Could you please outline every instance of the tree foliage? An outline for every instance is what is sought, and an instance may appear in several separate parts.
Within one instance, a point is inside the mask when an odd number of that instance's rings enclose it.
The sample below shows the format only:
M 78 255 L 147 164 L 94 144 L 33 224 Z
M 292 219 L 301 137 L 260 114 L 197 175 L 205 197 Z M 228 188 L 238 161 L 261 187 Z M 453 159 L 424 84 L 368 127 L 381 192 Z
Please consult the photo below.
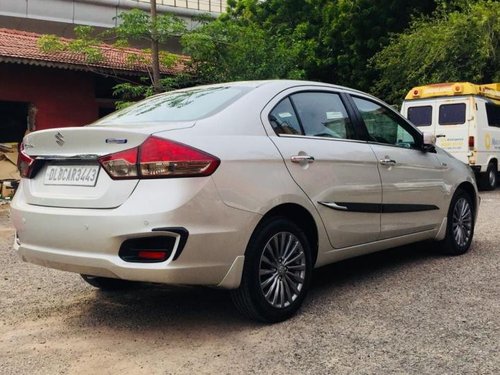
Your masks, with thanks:
M 430 14 L 436 6 L 435 0 L 424 0 L 417 2 L 410 0 L 265 0 L 228 0 L 228 14 L 185 37 L 186 50 L 193 58 L 197 67 L 202 69 L 205 80 L 213 81 L 246 78 L 280 78 L 297 77 L 332 82 L 366 90 L 370 88 L 375 76 L 374 71 L 367 62 L 380 48 L 388 43 L 390 32 L 400 32 L 406 28 L 413 14 Z
M 66 41 L 54 35 L 43 35 L 38 41 L 38 47 L 44 52 L 54 52 L 69 51 L 83 54 L 88 64 L 104 61 L 104 57 L 101 48 L 102 44 L 112 42 L 116 48 L 128 47 L 131 42 L 137 41 L 156 42 L 167 42 L 186 32 L 186 25 L 182 20 L 169 13 L 159 15 L 153 19 L 151 15 L 139 9 L 134 9 L 127 12 L 120 13 L 117 17 L 119 22 L 115 28 L 99 32 L 95 28 L 88 26 L 78 26 L 74 29 L 76 36 L 74 40 Z M 155 58 L 151 49 L 145 49 L 143 53 L 128 55 L 128 62 L 132 65 L 139 62 L 150 66 L 148 78 L 141 79 L 139 83 L 124 82 L 115 87 L 115 94 L 126 101 L 149 96 L 160 88 L 166 90 L 183 86 L 182 82 L 186 79 L 187 75 L 182 74 L 176 77 L 162 78 L 155 78 L 153 73 L 154 67 L 152 63 Z M 178 61 L 178 56 L 167 51 L 159 51 L 157 56 L 161 64 L 165 67 L 173 67 Z M 118 105 L 126 105 L 126 102 L 119 102 Z
M 404 92 L 414 85 L 453 80 L 468 80 L 479 82 L 498 80 L 498 13 L 499 1 L 488 0 L 342 0 L 228 0 L 228 14 L 184 37 L 187 52 L 193 59 L 194 65 L 203 81 L 223 81 L 241 79 L 282 78 L 303 78 L 345 85 L 374 93 L 392 102 L 400 101 Z
M 406 91 L 413 86 L 445 81 L 465 81 L 482 82 L 500 80 L 498 43 L 500 2 L 489 0 L 228 0 L 228 11 L 217 19 L 207 16 L 199 18 L 199 27 L 188 32 L 180 20 L 169 14 L 162 14 L 154 17 L 137 9 L 119 15 L 119 25 L 111 31 L 97 36 L 91 29 L 84 27 L 79 30 L 77 40 L 70 45 L 62 45 L 52 36 L 42 37 L 41 46 L 55 51 L 68 48 L 85 52 L 90 62 L 100 57 L 95 46 L 104 39 L 112 39 L 121 46 L 132 40 L 155 41 L 163 42 L 180 35 L 184 50 L 190 57 L 190 67 L 184 74 L 160 79 L 164 90 L 196 84 L 240 80 L 283 78 L 316 80 L 344 85 L 373 93 L 393 103 L 399 102 Z M 117 86 L 116 93 L 127 100 L 149 95 L 159 88 L 152 89 L 147 79 L 138 86 L 128 83 Z M 160 51 L 159 56 L 165 64 L 175 64 L 174 55 Z
M 160 42 L 167 42 L 172 38 L 183 34 L 186 30 L 186 26 L 182 20 L 169 13 L 164 13 L 157 16 L 156 20 L 152 19 L 150 14 L 138 9 L 133 9 L 129 11 L 118 14 L 118 25 L 113 29 L 113 33 L 120 39 L 128 42 L 132 40 L 139 40 L 150 41 L 154 38 Z
M 164 90 L 161 79 L 160 66 L 160 43 L 165 42 L 174 37 L 182 34 L 186 29 L 184 22 L 168 12 L 158 16 L 156 6 L 156 0 L 151 0 L 150 14 L 148 14 L 138 9 L 134 9 L 128 12 L 121 13 L 118 17 L 121 22 L 114 30 L 115 34 L 120 38 L 127 41 L 132 40 L 144 40 L 148 41 L 151 47 L 150 55 L 151 59 L 150 65 L 151 69 L 150 77 L 154 93 L 158 93 Z
M 217 19 L 183 36 L 182 41 L 186 52 L 192 60 L 192 65 L 200 82 L 219 82 L 237 80 L 284 78 L 300 79 L 305 77 L 303 66 L 300 62 L 300 55 L 304 48 L 304 43 L 299 30 L 288 36 L 274 35 L 253 21 L 230 20 Z
M 82 53 L 89 64 L 102 61 L 103 57 L 102 52 L 99 47 L 102 42 L 92 35 L 93 28 L 89 26 L 77 26 L 74 30 L 77 38 L 65 43 L 58 37 L 54 35 L 44 35 L 40 37 L 37 43 L 41 51 L 48 53 L 67 51 Z
M 380 78 L 376 81 L 375 93 L 391 102 L 400 102 L 405 93 L 413 86 L 442 82 L 467 81 L 482 83 L 500 81 L 500 3 L 495 1 L 482 1 L 463 5 L 460 9 L 447 13 L 440 10 L 436 17 L 415 19 L 408 30 L 400 34 L 393 35 L 389 45 L 376 54 L 373 60 L 374 67 L 380 72 Z
M 339 83 L 363 90 L 369 90 L 375 77 L 375 72 L 370 68 L 368 61 L 375 53 L 388 43 L 390 33 L 397 33 L 403 31 L 408 25 L 412 16 L 418 14 L 429 14 L 433 11 L 435 6 L 434 1 L 430 0 L 415 1 L 411 0 L 340 0 L 336 1 L 327 1 L 322 11 L 322 24 L 320 35 L 322 45 L 330 51 L 330 56 L 328 60 L 328 69 L 322 72 L 319 78 Z

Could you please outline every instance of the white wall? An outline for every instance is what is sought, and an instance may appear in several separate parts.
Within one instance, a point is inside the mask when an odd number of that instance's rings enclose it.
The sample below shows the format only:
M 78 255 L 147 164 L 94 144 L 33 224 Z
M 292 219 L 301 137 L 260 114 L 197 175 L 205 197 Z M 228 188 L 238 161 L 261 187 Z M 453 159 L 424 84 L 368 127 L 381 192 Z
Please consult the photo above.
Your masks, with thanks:
M 116 21 L 114 18 L 123 11 L 135 8 L 149 10 L 149 2 L 142 0 L 0 0 L 0 16 L 7 17 L 21 18 L 57 22 L 88 25 L 107 28 L 115 26 Z M 158 8 L 159 12 L 167 12 L 175 14 L 186 21 L 189 28 L 194 26 L 191 17 L 201 13 L 205 13 L 210 1 L 212 4 L 211 9 L 220 9 L 219 3 L 225 0 L 202 0 L 198 3 L 198 0 L 158 0 Z M 218 13 L 212 12 L 215 17 Z M 2 27 L 1 18 L 0 20 L 0 27 Z M 161 5 L 163 4 L 173 4 L 171 5 Z M 198 10 L 198 4 L 201 10 Z

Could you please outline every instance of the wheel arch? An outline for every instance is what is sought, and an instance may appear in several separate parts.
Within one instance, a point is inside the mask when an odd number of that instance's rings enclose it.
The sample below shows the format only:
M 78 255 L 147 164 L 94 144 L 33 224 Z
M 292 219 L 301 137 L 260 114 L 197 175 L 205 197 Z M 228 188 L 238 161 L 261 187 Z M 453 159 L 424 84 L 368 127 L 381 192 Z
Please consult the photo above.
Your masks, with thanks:
M 498 160 L 495 156 L 491 156 L 489 160 L 488 159 L 488 164 L 486 165 L 489 165 L 491 163 L 495 165 L 497 173 L 498 171 Z
M 307 209 L 300 205 L 295 203 L 284 203 L 270 209 L 260 220 L 255 230 L 258 230 L 261 225 L 272 217 L 284 217 L 292 221 L 304 231 L 309 241 L 312 252 L 311 256 L 313 261 L 312 263 L 313 267 L 316 262 L 318 254 L 318 246 L 319 236 L 317 224 L 312 214 Z
M 441 254 L 454 256 L 461 255 L 469 250 L 473 237 L 475 222 L 477 217 L 479 200 L 478 199 L 478 194 L 472 182 L 468 181 L 462 181 L 456 188 L 452 196 L 447 216 L 447 220 L 443 222 L 445 225 L 445 229 L 443 233 L 436 236 L 437 243 L 436 250 Z M 455 216 L 455 211 L 460 198 L 465 194 L 470 196 L 473 210 L 472 214 L 473 218 L 471 224 L 466 224 L 467 221 L 461 222 L 467 213 L 467 211 L 463 211 L 464 206 L 461 207 L 461 212 L 459 213 L 460 219 L 454 220 L 459 222 L 453 226 L 453 219 Z M 457 237 L 456 231 L 463 232 Z
M 456 187 L 455 193 L 460 189 L 464 191 L 469 194 L 472 198 L 472 203 L 473 201 L 475 215 L 477 215 L 477 194 L 476 190 L 471 182 L 467 181 L 465 181 L 460 184 Z

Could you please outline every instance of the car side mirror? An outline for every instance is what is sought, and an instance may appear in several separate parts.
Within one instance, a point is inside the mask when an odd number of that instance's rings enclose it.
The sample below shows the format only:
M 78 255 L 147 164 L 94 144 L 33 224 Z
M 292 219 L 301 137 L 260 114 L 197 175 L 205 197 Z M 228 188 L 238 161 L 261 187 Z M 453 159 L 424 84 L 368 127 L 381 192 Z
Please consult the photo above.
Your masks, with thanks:
M 426 152 L 435 152 L 436 138 L 436 137 L 433 133 L 427 132 L 423 132 L 423 137 L 422 150 Z

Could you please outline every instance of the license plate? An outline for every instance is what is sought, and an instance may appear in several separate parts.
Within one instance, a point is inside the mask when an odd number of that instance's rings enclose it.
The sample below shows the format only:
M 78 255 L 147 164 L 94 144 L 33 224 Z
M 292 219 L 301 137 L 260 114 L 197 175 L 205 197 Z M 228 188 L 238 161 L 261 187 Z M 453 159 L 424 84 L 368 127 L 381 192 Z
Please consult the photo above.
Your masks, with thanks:
M 100 169 L 98 165 L 52 165 L 47 168 L 44 179 L 44 185 L 58 185 L 81 186 L 95 186 Z

